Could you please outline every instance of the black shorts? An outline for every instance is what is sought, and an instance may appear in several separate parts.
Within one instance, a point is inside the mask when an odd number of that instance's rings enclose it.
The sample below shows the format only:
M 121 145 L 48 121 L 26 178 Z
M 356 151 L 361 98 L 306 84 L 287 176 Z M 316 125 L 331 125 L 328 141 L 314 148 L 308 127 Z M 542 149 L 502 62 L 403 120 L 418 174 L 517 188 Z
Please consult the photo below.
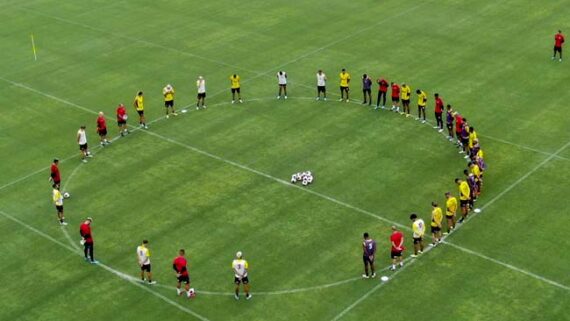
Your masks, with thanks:
M 58 212 L 63 212 L 63 205 L 56 205 L 56 208 Z
M 98 132 L 99 136 L 103 137 L 107 135 L 107 129 L 105 128 L 101 128 L 103 129 L 99 129 Z
M 119 127 L 124 126 L 122 125 L 126 125 L 127 121 L 126 123 L 126 120 L 118 120 L 117 123 Z
M 349 87 L 348 86 L 344 87 L 346 86 L 340 86 L 341 93 L 343 91 L 349 92 L 347 91 L 349 91 Z
M 448 130 L 452 130 L 453 128 L 453 123 L 447 123 L 447 128 Z
M 423 240 L 423 238 L 421 237 L 418 238 L 414 237 L 413 238 L 413 244 L 420 244 Z
M 418 110 L 421 110 L 419 109 L 424 110 L 425 110 L 426 106 L 422 106 L 418 105 Z
M 409 99 L 402 99 L 402 103 L 405 104 L 409 105 L 410 101 Z
M 469 203 L 469 200 L 460 200 L 460 206 L 463 207 L 467 207 Z
M 364 264 L 374 264 L 374 259 L 371 260 L 369 256 L 365 255 L 363 255 L 363 260 Z
M 433 227 L 435 226 L 431 226 L 431 232 L 434 233 L 441 231 L 441 228 L 437 226 Z
M 363 93 L 367 93 L 371 94 L 371 89 L 363 89 Z
M 181 283 L 190 284 L 190 279 L 189 275 L 185 275 L 187 276 L 181 276 L 177 277 L 178 282 Z
M 324 86 L 317 86 L 317 92 L 320 93 L 325 93 L 326 91 L 326 87 Z
M 246 276 L 242 278 L 236 277 L 234 277 L 234 283 L 239 285 L 241 283 L 245 284 L 244 285 L 249 283 L 249 281 L 248 276 Z
M 461 143 L 465 146 L 467 146 L 469 143 L 469 138 L 461 138 Z
M 86 151 L 88 149 L 88 145 L 87 143 L 85 144 L 81 144 L 79 145 L 79 149 L 82 151 Z
M 144 110 L 137 110 L 138 115 L 140 116 L 144 116 Z
M 151 265 L 149 264 L 145 264 L 147 265 L 142 265 L 141 267 L 141 271 L 151 272 Z
M 394 259 L 398 257 L 401 257 L 402 255 L 402 251 L 393 251 L 392 249 L 391 254 L 391 258 Z
M 446 213 L 446 219 L 451 220 L 456 216 L 454 215 L 447 215 Z
M 198 99 L 202 99 L 206 98 L 206 93 L 198 93 L 197 97 Z
M 399 102 L 400 101 L 399 97 L 391 97 L 392 102 Z
M 231 92 L 234 93 L 240 93 L 240 88 L 231 88 Z
M 165 106 L 166 108 L 170 107 L 174 107 L 174 100 L 169 100 L 171 101 L 165 101 Z
M 562 47 L 560 47 L 554 46 L 554 52 L 557 52 L 562 53 Z

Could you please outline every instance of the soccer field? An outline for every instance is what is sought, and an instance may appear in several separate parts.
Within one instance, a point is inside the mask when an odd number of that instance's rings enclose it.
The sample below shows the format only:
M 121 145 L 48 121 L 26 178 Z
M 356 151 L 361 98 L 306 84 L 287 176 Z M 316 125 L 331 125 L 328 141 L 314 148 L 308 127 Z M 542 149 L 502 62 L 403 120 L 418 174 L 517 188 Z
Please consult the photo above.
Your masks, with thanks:
M 0 276 L 0 320 L 359 320 L 570 320 L 569 226 L 570 134 L 565 114 L 570 95 L 569 62 L 551 61 L 553 36 L 558 29 L 567 32 L 570 9 L 564 2 L 504 1 L 296 1 L 109 1 L 3 0 L 0 4 L 0 52 L 0 145 L 3 160 L 0 165 Z M 488 167 L 483 194 L 475 205 L 481 209 L 440 245 L 412 260 L 411 212 L 429 222 L 432 200 L 444 205 L 446 190 L 457 195 L 456 177 L 462 177 L 466 162 L 453 144 L 433 128 L 433 94 L 437 92 L 477 129 Z M 428 92 L 428 124 L 363 105 L 360 79 L 363 73 L 412 86 L 412 114 L 416 116 L 416 88 Z M 50 162 L 58 156 L 64 189 L 72 194 L 64 203 L 68 227 L 58 225 L 48 180 Z M 232 259 L 241 250 L 249 262 L 253 299 L 234 301 Z M 186 249 L 195 298 L 177 297 L 172 261 L 180 248 Z M 378 244 L 376 264 L 379 276 L 389 276 L 389 281 L 362 278 L 362 232 L 369 232 Z M 400 226 L 406 237 L 405 266 L 389 272 L 391 225 Z M 156 286 L 140 283 L 135 248 L 148 238 Z M 78 227 L 87 216 L 93 217 L 96 265 L 84 262 Z M 162 88 L 170 82 L 176 89 L 176 109 L 188 108 L 188 112 L 165 119 Z M 132 134 L 119 139 L 114 110 L 120 102 L 127 107 Z M 98 111 L 104 111 L 113 143 L 101 149 L 95 128 Z M 81 163 L 75 133 L 84 124 L 94 158 Z M 343 67 L 351 73 L 351 103 L 339 102 L 338 75 Z M 139 129 L 132 100 L 142 89 L 149 130 Z M 315 101 L 316 70 L 327 73 L 329 101 Z M 207 80 L 207 109 L 196 111 L 196 79 L 201 75 Z M 241 75 L 243 104 L 231 104 L 230 74 Z M 293 172 L 312 170 L 316 182 L 306 187 L 288 182 Z M 278 70 L 288 72 L 288 100 L 276 100 Z

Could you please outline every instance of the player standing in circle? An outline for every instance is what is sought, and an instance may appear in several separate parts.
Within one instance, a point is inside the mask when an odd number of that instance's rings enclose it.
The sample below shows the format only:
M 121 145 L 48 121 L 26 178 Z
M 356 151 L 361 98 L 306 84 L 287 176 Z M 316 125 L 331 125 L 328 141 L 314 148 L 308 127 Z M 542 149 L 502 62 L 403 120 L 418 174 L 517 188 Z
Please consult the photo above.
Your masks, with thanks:
M 377 81 L 378 86 L 379 84 L 378 92 L 377 101 L 375 109 L 376 109 L 380 108 L 385 109 L 387 90 L 388 92 L 388 82 L 383 78 L 378 78 Z M 396 110 L 395 109 L 393 105 L 392 107 L 392 111 Z M 380 105 L 381 100 L 382 100 L 382 104 Z
M 418 116 L 415 120 L 421 120 L 422 123 L 426 123 L 426 115 L 425 111 L 427 102 L 427 94 L 423 91 L 417 88 L 416 93 L 418 96 Z
M 402 114 L 406 114 L 406 117 L 410 117 L 410 105 L 411 93 L 411 89 L 406 83 L 402 83 L 401 90 L 401 98 L 402 102 L 403 110 Z
M 107 133 L 106 120 L 103 112 L 99 112 L 97 120 L 97 132 L 100 138 L 100 143 L 102 147 L 110 143 L 107 139 Z
M 455 182 L 458 186 L 460 195 L 460 204 L 462 212 L 462 216 L 458 223 L 461 223 L 467 218 L 469 210 L 470 196 L 471 192 L 469 186 L 467 182 L 456 177 Z
M 63 200 L 64 198 L 61 192 L 60 193 L 60 188 L 59 184 L 54 183 L 52 186 L 53 188 L 52 194 L 52 198 L 56 208 L 59 222 L 60 222 L 60 225 L 65 226 L 68 224 L 65 221 L 63 204 Z
M 235 258 L 232 263 L 232 268 L 234 273 L 235 293 L 234 298 L 239 301 L 239 294 L 240 284 L 243 284 L 243 288 L 246 295 L 247 300 L 251 299 L 252 295 L 249 293 L 250 287 L 248 276 L 248 270 L 249 266 L 247 260 L 243 259 L 243 255 L 241 251 L 238 251 Z
M 410 256 L 414 258 L 423 253 L 423 237 L 425 233 L 425 224 L 423 220 L 417 217 L 417 214 L 413 213 L 409 216 L 412 221 L 413 239 L 414 249 L 414 253 Z
M 242 98 L 241 100 L 240 85 L 240 76 L 236 74 L 232 74 L 234 75 L 230 76 L 231 87 L 232 99 L 232 104 L 236 103 L 235 102 L 235 95 L 237 92 L 238 97 L 238 101 L 241 103 L 243 103 Z
M 323 100 L 325 101 L 327 100 L 326 93 L 326 83 L 327 79 L 326 75 L 322 70 L 318 70 L 317 75 L 316 73 L 317 83 L 317 94 L 316 101 L 320 100 L 321 96 L 321 92 L 323 95 Z
M 121 136 L 124 136 L 129 133 L 127 126 L 127 119 L 128 117 L 126 109 L 124 105 L 123 104 L 119 104 L 116 110 L 117 122 L 117 123 L 119 130 Z
M 450 192 L 446 192 L 445 194 L 446 200 L 446 210 L 447 228 L 447 232 L 443 233 L 445 235 L 449 234 L 455 227 L 455 221 L 457 209 L 457 199 L 453 196 L 452 196 Z
M 205 104 L 206 94 L 206 82 L 203 76 L 199 76 L 196 82 L 197 92 L 198 92 L 197 97 L 196 109 L 199 110 L 201 106 L 204 110 L 207 108 Z
M 174 259 L 173 264 L 173 269 L 175 270 L 177 279 L 177 295 L 186 294 L 188 298 L 192 298 L 192 294 L 190 291 L 190 279 L 187 267 L 187 261 L 185 257 L 185 252 L 184 248 L 179 250 L 179 255 Z M 181 285 L 183 282 L 185 285 L 184 290 L 181 289 Z
M 133 105 L 139 116 L 139 123 L 141 128 L 148 129 L 148 127 L 146 124 L 144 113 L 144 99 L 143 92 L 139 91 L 136 96 L 134 100 Z
M 405 249 L 404 245 L 404 236 L 402 232 L 398 230 L 396 226 L 391 226 L 392 232 L 390 237 L 391 245 L 391 253 L 392 265 L 390 270 L 395 271 L 397 263 L 401 268 L 403 265 L 403 260 L 402 253 Z
M 441 238 L 442 234 L 441 233 L 443 216 L 442 209 L 438 206 L 437 202 L 433 201 L 432 204 L 433 210 L 432 208 L 431 219 L 431 230 L 433 238 L 433 243 L 432 241 L 431 246 L 436 246 L 440 241 L 441 243 Z
M 351 79 L 350 75 L 346 70 L 344 67 L 339 75 L 340 81 L 340 87 L 341 97 L 338 101 L 343 101 L 345 95 L 344 95 L 346 92 L 346 97 L 345 101 L 349 103 L 349 84 Z
M 169 111 L 173 116 L 177 116 L 177 114 L 174 107 L 174 99 L 175 91 L 171 84 L 167 84 L 163 89 L 162 93 L 163 93 L 165 105 L 165 111 L 167 120 L 169 117 Z
M 284 71 L 279 71 L 277 74 L 278 83 L 278 87 L 279 87 L 277 99 L 280 99 L 283 94 L 285 100 L 286 98 L 287 100 L 287 73 Z
M 78 131 L 77 134 L 77 142 L 79 146 L 81 158 L 81 161 L 85 163 L 87 162 L 87 157 L 94 157 L 90 153 L 88 149 L 87 139 L 86 134 L 86 130 L 85 132 L 86 126 L 82 125 Z
M 136 251 L 137 255 L 138 263 L 141 269 L 141 274 L 140 274 L 142 282 L 146 281 L 145 280 L 145 271 L 147 278 L 148 284 L 156 284 L 156 281 L 152 280 L 151 264 L 150 259 L 150 251 L 148 248 L 148 240 L 143 240 L 142 245 L 138 246 Z
M 435 110 L 434 110 L 436 121 L 436 126 L 432 127 L 435 129 L 438 129 L 438 132 L 443 132 L 443 120 L 442 116 L 444 107 L 444 103 L 442 99 L 440 98 L 438 93 L 434 93 L 435 103 Z
M 59 159 L 55 158 L 53 161 L 53 162 L 50 167 L 50 176 L 49 181 L 58 186 L 58 187 L 61 186 L 61 177 L 60 172 L 58 167 L 59 161 Z
M 559 61 L 562 62 L 562 46 L 565 41 L 565 39 L 560 29 L 558 32 L 554 37 L 555 42 L 554 47 L 553 53 L 552 60 L 555 60 L 556 58 L 556 54 L 558 51 L 559 55 Z
M 372 277 L 373 278 L 376 276 L 374 264 L 376 249 L 376 244 L 375 240 L 371 239 L 368 233 L 366 231 L 363 235 L 364 239 L 362 243 L 363 255 L 364 269 L 365 273 L 361 277 L 366 278 Z M 369 267 L 371 275 L 369 277 Z
M 372 102 L 371 90 L 372 84 L 372 80 L 367 74 L 363 74 L 362 80 L 363 92 L 364 99 L 362 104 L 367 104 L 370 106 Z
M 453 142 L 454 136 L 453 126 L 454 122 L 454 113 L 451 105 L 448 104 L 446 108 L 446 122 L 448 133 L 448 140 L 452 142 Z
M 82 238 L 81 242 L 84 247 L 84 256 L 85 260 L 93 264 L 99 263 L 94 258 L 94 243 L 92 234 L 91 229 L 91 224 L 93 220 L 90 216 L 80 225 L 80 234 Z
M 391 94 L 392 106 L 392 110 L 399 113 L 400 112 L 400 108 L 399 104 L 400 100 L 400 86 L 397 84 L 393 82 L 391 84 Z

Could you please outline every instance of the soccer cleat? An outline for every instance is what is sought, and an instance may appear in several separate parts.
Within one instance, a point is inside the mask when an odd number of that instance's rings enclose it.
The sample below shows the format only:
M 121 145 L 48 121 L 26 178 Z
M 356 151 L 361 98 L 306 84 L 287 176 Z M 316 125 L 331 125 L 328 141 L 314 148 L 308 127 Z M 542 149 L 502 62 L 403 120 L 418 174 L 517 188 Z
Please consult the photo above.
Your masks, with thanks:
M 146 129 L 150 128 L 146 125 L 145 124 L 143 128 Z
M 67 226 L 69 224 L 67 222 L 63 221 L 59 223 L 61 224 L 59 225 L 63 226 Z
M 555 60 L 555 56 L 554 56 L 550 59 Z
M 239 99 L 239 103 L 243 103 L 243 100 L 241 99 Z
M 382 104 L 381 109 L 385 110 L 387 108 L 383 105 Z
M 321 99 L 318 97 L 316 97 L 316 101 L 319 101 Z
M 196 110 L 199 110 L 199 107 L 197 105 Z
M 376 273 L 372 273 L 371 278 L 375 278 L 376 277 Z
M 436 126 L 431 127 L 434 129 L 438 129 L 440 127 Z
M 252 297 L 252 295 L 251 294 L 247 294 L 246 296 L 246 300 L 250 300 Z
M 439 129 L 438 131 L 439 133 L 443 132 L 443 129 Z
M 343 98 L 341 98 L 340 97 L 339 102 L 342 102 L 343 100 Z
M 166 115 L 166 119 L 169 119 L 169 115 Z
M 403 261 L 402 263 L 401 261 L 399 264 L 400 267 L 403 267 L 404 265 Z
M 419 256 L 417 254 L 413 254 L 409 256 L 413 258 L 415 258 Z
M 100 262 L 96 260 L 91 260 L 90 263 L 93 264 L 97 264 Z
M 208 107 L 205 105 L 202 106 L 204 110 L 205 109 Z
M 396 266 L 394 265 L 393 264 L 390 268 L 390 271 L 395 271 L 396 270 Z
M 178 116 L 178 113 L 175 112 L 171 113 L 175 116 Z
M 87 163 L 87 160 L 85 159 L 80 160 L 84 163 Z
M 379 108 L 379 106 L 375 106 L 374 109 L 374 110 L 378 110 Z
M 362 277 L 366 279 L 370 278 L 369 277 L 367 274 L 363 274 Z
M 322 99 L 325 101 L 327 101 L 327 98 L 325 97 Z
M 448 232 L 444 232 L 443 235 L 448 235 L 450 233 Z
M 176 291 L 177 289 L 177 295 L 180 296 L 180 295 L 183 291 L 181 289 L 177 288 Z
M 235 102 L 235 100 L 233 100 L 232 99 L 231 104 L 234 104 Z
M 285 94 L 284 99 L 286 100 L 288 98 Z
M 559 62 L 562 62 L 562 58 L 561 59 L 560 57 Z
M 419 250 L 421 251 L 418 251 L 418 254 L 423 254 L 423 250 Z
M 282 96 L 277 96 L 278 101 L 281 97 Z
M 153 285 L 157 283 L 156 281 L 149 281 L 148 283 L 149 285 Z
M 347 104 L 349 101 L 349 99 L 346 99 Z
M 426 123 L 426 120 L 422 120 L 421 123 L 424 124 Z
M 239 300 L 239 295 L 238 294 L 234 294 L 234 296 L 235 300 Z

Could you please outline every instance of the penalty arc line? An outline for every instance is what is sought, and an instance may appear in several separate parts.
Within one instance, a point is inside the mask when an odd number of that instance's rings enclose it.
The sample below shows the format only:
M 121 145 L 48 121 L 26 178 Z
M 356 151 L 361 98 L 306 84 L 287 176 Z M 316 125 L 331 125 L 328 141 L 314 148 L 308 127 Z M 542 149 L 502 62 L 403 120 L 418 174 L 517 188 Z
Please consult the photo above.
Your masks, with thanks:
M 96 265 L 109 272 L 123 279 L 158 298 L 167 303 L 190 315 L 191 315 L 200 320 L 205 321 L 210 321 L 207 318 L 180 304 L 157 292 L 129 278 L 125 278 L 119 271 L 119 273 L 105 264 L 100 263 L 96 264 Z M 75 254 L 81 256 L 80 252 L 73 248 L 43 232 L 28 224 L 20 220 L 5 212 L 0 210 L 0 214 L 25 228 L 46 239 L 66 249 Z

